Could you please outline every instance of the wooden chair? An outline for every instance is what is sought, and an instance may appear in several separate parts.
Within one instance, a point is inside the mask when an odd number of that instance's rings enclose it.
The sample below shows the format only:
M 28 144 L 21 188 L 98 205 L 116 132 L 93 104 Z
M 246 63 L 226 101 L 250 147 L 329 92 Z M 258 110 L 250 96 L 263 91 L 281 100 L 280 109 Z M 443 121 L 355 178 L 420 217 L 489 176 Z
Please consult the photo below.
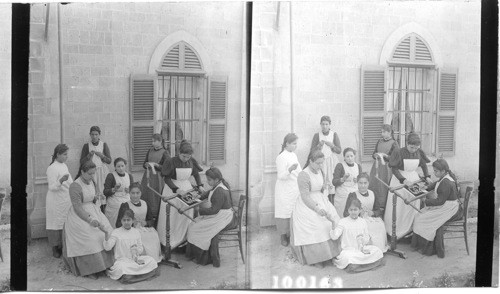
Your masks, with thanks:
M 243 262 L 245 262 L 244 257 L 241 234 L 242 232 L 242 221 L 244 210 L 245 203 L 247 199 L 246 195 L 240 195 L 238 206 L 237 214 L 238 222 L 238 226 L 234 229 L 224 230 L 219 233 L 219 241 L 234 242 L 238 244 L 230 245 L 219 246 L 219 248 L 227 248 L 239 246 L 240 251 Z
M 474 187 L 467 187 L 466 190 L 463 203 L 463 213 L 461 217 L 457 220 L 451 221 L 446 222 L 443 226 L 444 228 L 443 239 L 461 238 L 463 236 L 454 236 L 446 237 L 446 233 L 463 233 L 463 235 L 466 247 L 467 254 L 470 255 L 469 250 L 467 232 L 468 207 L 469 201 Z M 459 195 L 460 197 L 460 192 Z
M 0 192 L 0 220 L 1 218 L 1 214 L 2 216 L 1 209 L 2 211 L 3 202 L 6 196 L 4 193 Z M 2 262 L 4 261 L 2 252 L 1 241 L 1 236 L 0 239 L 0 258 Z

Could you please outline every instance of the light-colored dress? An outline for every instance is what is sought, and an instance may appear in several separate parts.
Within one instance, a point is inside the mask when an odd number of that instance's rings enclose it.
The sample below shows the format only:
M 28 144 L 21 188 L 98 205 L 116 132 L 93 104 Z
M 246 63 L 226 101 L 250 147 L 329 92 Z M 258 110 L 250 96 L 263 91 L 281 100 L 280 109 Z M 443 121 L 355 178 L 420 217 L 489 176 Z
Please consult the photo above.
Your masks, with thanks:
M 336 187 L 336 190 L 334 200 L 334 206 L 337 211 L 338 215 L 343 215 L 348 195 L 353 192 L 356 192 L 358 188 L 357 185 L 356 179 L 359 173 L 359 168 L 358 164 L 354 163 L 354 165 L 350 167 L 347 163 L 343 162 L 339 164 L 342 164 L 345 174 L 349 174 L 349 176 L 342 185 Z
M 136 246 L 138 254 L 142 253 L 144 249 L 141 239 L 141 235 L 137 229 L 133 228 L 127 230 L 121 227 L 113 230 L 108 241 L 103 241 L 103 245 L 106 250 L 112 250 L 114 246 L 115 263 L 110 269 L 106 271 L 109 277 L 114 280 L 118 280 L 123 275 L 140 275 L 149 273 L 158 267 L 157 262 L 155 259 L 149 256 L 145 255 L 138 256 L 138 260 L 144 261 L 144 264 L 141 265 L 133 260 L 131 247 Z
M 405 204 L 403 199 L 397 196 L 396 209 L 396 236 L 398 239 L 403 237 L 412 231 L 412 227 L 415 216 L 418 212 L 411 206 Z M 420 178 L 417 172 L 417 169 L 421 159 L 403 159 L 404 163 L 404 170 L 399 170 L 402 176 L 411 182 L 419 180 Z M 389 190 L 384 217 L 385 227 L 387 232 L 392 235 L 393 194 Z M 405 189 L 399 189 L 398 191 L 401 195 L 409 200 L 415 197 L 413 194 Z M 391 187 L 395 187 L 401 185 L 400 181 L 393 174 L 390 184 Z M 416 207 L 420 207 L 420 200 L 412 202 Z
M 187 233 L 187 241 L 192 244 L 203 250 L 208 250 L 210 246 L 211 239 L 224 229 L 232 221 L 234 213 L 231 209 L 220 209 L 218 213 L 211 215 L 202 215 L 198 216 L 195 220 L 197 222 L 190 222 Z M 228 191 L 228 188 L 221 182 L 215 189 L 211 190 L 208 196 L 208 203 L 211 203 L 212 196 L 215 190 L 219 188 Z
M 99 197 L 98 202 L 99 206 L 106 205 L 106 198 L 103 193 L 104 189 L 104 185 L 106 177 L 109 172 L 108 166 L 103 162 L 100 157 L 94 154 L 91 160 L 96 166 L 96 172 L 94 178 L 98 192 Z M 103 153 L 104 151 L 104 143 L 100 139 L 97 146 L 95 146 L 90 142 L 88 144 L 89 153 L 93 151 Z
M 142 226 L 135 228 L 139 231 L 144 249 L 145 255 L 151 256 L 159 263 L 162 259 L 159 237 L 157 231 L 152 227 L 147 227 Z M 128 206 L 134 213 L 136 221 L 146 221 L 146 216 L 148 207 L 146 202 L 144 200 L 140 200 L 141 205 L 139 206 L 134 205 L 131 201 L 128 201 Z
M 47 174 L 48 188 L 46 199 L 46 230 L 62 230 L 72 203 L 69 194 L 69 187 L 73 180 L 69 173 L 67 165 L 56 160 L 47 168 L 46 176 Z M 68 173 L 69 177 L 70 178 L 61 184 L 59 179 Z
M 335 229 L 330 231 L 331 238 L 334 240 L 341 239 L 341 246 L 342 250 L 340 254 L 334 259 L 334 263 L 338 268 L 343 269 L 347 267 L 350 264 L 360 265 L 373 263 L 383 258 L 383 253 L 377 246 L 371 245 L 365 245 L 364 248 L 370 252 L 367 254 L 363 253 L 358 247 L 357 237 L 362 234 L 364 243 L 368 242 L 369 238 L 368 226 L 366 220 L 362 218 L 353 219 L 350 217 L 345 217 L 339 221 Z
M 180 214 L 177 209 L 170 205 L 170 244 L 171 248 L 175 248 L 186 240 L 188 226 L 191 222 L 191 220 L 185 216 Z M 176 175 L 177 179 L 172 179 L 172 181 L 180 190 L 188 191 L 193 188 L 189 179 L 192 173 L 192 168 L 176 168 Z M 162 200 L 160 208 L 157 228 L 161 244 L 166 245 L 166 203 Z M 174 198 L 169 200 L 179 208 L 183 208 L 188 205 L 178 198 Z M 162 195 L 165 196 L 171 196 L 175 193 L 165 184 Z M 183 213 L 192 217 L 194 216 L 194 210 L 190 209 Z
M 323 171 L 325 175 L 326 181 L 329 183 L 328 188 L 328 194 L 336 194 L 335 188 L 332 184 L 334 170 L 339 161 L 337 155 L 332 151 L 330 147 L 325 144 L 323 144 L 321 151 L 324 155 Z M 330 130 L 328 135 L 324 135 L 321 131 L 318 133 L 319 142 L 323 141 L 330 142 L 334 142 L 334 132 Z
M 125 173 L 125 176 L 119 176 L 115 170 L 112 174 L 114 177 L 116 184 L 121 184 L 120 189 L 116 190 L 114 194 L 107 199 L 107 204 L 105 214 L 113 228 L 115 228 L 116 221 L 121 204 L 130 201 L 130 194 L 125 192 L 126 188 L 130 187 L 130 177 L 128 173 Z
M 443 205 L 435 206 L 427 206 L 421 210 L 421 213 L 417 213 L 413 225 L 413 232 L 419 235 L 429 241 L 434 241 L 436 234 L 437 229 L 441 226 L 457 213 L 459 206 L 458 200 L 447 200 Z M 435 191 L 437 191 L 439 186 L 444 179 L 448 179 L 450 181 L 454 184 L 455 182 L 453 178 L 447 174 L 446 176 L 441 179 L 437 182 L 435 187 Z
M 384 222 L 381 218 L 377 217 L 372 217 L 368 216 L 369 212 L 373 213 L 375 198 L 373 191 L 368 190 L 368 196 L 364 196 L 358 191 L 356 191 L 356 197 L 360 200 L 364 214 L 362 217 L 366 222 L 368 226 L 368 231 L 371 238 L 372 243 L 376 246 L 381 249 L 382 252 L 386 252 L 388 250 L 387 239 L 387 235 L 385 227 Z
M 99 228 L 91 226 L 88 222 L 80 218 L 77 214 L 73 206 L 71 206 L 65 224 L 65 233 L 67 252 L 67 257 L 74 257 L 88 255 L 98 253 L 104 250 L 103 243 L 105 235 Z M 103 225 L 105 229 L 111 231 L 112 228 L 108 220 L 101 211 L 99 205 L 93 203 L 94 196 L 96 195 L 96 190 L 93 183 L 85 184 L 80 176 L 72 185 L 77 185 L 81 186 L 83 196 L 82 203 L 82 207 L 85 212 L 89 214 L 91 218 L 96 220 Z
M 285 149 L 280 153 L 276 159 L 277 173 L 277 179 L 275 187 L 275 218 L 290 218 L 296 202 L 300 194 L 297 182 L 297 176 L 302 170 L 296 154 Z M 289 168 L 294 164 L 298 164 L 297 168 L 291 172 L 289 172 Z
M 296 205 L 292 215 L 294 236 L 294 245 L 298 246 L 324 242 L 330 239 L 329 231 L 330 231 L 332 223 L 325 217 L 321 216 L 305 204 L 301 197 L 298 197 Z M 313 201 L 317 203 L 319 208 L 324 210 L 335 218 L 340 219 L 332 204 L 328 200 L 327 191 L 321 192 L 324 180 L 321 172 L 315 173 L 308 167 L 302 171 L 310 177 L 310 192 L 309 196 Z

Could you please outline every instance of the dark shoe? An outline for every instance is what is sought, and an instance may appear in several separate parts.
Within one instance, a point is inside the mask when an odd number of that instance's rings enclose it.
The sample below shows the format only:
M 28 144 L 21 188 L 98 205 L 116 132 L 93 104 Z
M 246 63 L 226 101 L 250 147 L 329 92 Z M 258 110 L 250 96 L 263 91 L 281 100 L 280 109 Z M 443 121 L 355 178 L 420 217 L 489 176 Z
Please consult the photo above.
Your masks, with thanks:
M 91 274 L 86 276 L 84 276 L 91 279 L 96 280 L 98 279 L 98 275 L 96 274 Z
M 281 245 L 285 247 L 288 246 L 289 242 L 286 234 L 282 234 L 281 237 Z
M 58 248 L 58 246 L 54 246 L 52 247 L 53 257 L 58 258 L 62 257 L 61 256 L 61 254 Z

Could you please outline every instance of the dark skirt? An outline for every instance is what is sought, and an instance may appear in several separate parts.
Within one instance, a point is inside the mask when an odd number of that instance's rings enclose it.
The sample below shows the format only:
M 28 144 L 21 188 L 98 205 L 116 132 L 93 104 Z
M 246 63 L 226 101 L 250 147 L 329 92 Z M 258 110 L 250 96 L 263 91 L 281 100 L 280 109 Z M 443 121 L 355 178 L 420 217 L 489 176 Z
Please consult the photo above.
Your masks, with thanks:
M 414 233 L 411 240 L 411 247 L 419 251 L 423 254 L 429 256 L 436 254 L 440 258 L 445 258 L 444 235 L 444 225 L 437 229 L 435 237 L 433 241 L 429 241 L 419 235 Z M 460 219 L 463 213 L 461 204 L 457 212 L 449 221 L 455 221 Z
M 52 247 L 62 247 L 62 231 L 64 230 L 60 229 L 62 230 L 46 230 L 47 235 L 49 244 Z
M 442 226 L 436 231 L 436 235 L 433 241 L 429 241 L 419 235 L 414 233 L 412 237 L 411 243 L 411 247 L 419 251 L 424 255 L 430 256 L 436 254 L 440 258 L 445 258 L 444 238 L 443 240 L 444 234 L 444 227 Z
M 382 266 L 385 265 L 385 262 L 383 258 L 369 264 L 349 264 L 345 269 L 346 272 L 351 273 L 357 273 L 372 270 Z
M 113 250 L 109 251 L 104 250 L 100 252 L 93 254 L 86 255 L 74 257 L 67 257 L 67 249 L 65 239 L 65 234 L 63 229 L 62 239 L 63 247 L 63 260 L 66 265 L 71 271 L 75 276 L 85 276 L 101 272 L 114 265 L 114 257 Z
M 218 243 L 219 243 L 219 235 L 215 235 L 211 240 L 210 246 L 208 250 L 203 250 L 196 246 L 188 242 L 186 246 L 186 257 L 194 260 L 198 264 L 202 265 L 206 265 L 212 263 L 214 267 L 220 267 L 220 259 Z
M 160 275 L 160 271 L 159 267 L 146 274 L 136 275 L 132 275 L 124 274 L 118 281 L 124 284 L 130 284 L 153 279 L 159 276 Z
M 147 203 L 148 208 L 150 208 L 152 216 L 155 218 L 154 227 L 155 229 L 157 226 L 158 216 L 160 208 L 161 201 L 161 197 L 157 195 L 147 187 L 147 173 L 145 172 L 142 179 L 141 186 L 141 199 Z M 164 183 L 160 176 L 158 171 L 156 175 L 150 174 L 150 187 L 152 188 L 160 194 L 161 194 L 163 189 Z
M 368 189 L 374 192 L 376 199 L 381 206 L 381 208 L 385 208 L 389 189 L 384 185 L 379 180 L 375 178 L 376 174 L 376 170 L 375 166 L 376 162 L 374 162 L 370 173 L 370 180 Z M 389 167 L 387 161 L 385 165 L 381 165 L 379 161 L 378 178 L 388 185 L 390 184 L 391 179 L 392 175 L 392 171 Z M 383 213 L 381 217 L 383 218 Z

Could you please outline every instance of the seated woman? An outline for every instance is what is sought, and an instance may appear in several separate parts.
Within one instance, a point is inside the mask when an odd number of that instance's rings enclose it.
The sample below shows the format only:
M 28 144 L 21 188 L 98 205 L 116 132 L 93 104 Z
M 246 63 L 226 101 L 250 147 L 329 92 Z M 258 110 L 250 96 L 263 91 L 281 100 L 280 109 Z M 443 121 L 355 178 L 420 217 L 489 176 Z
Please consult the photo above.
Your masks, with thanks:
M 116 228 L 119 228 L 123 225 L 121 220 L 126 210 L 132 210 L 135 216 L 134 227 L 140 232 L 145 254 L 152 257 L 159 263 L 162 259 L 159 237 L 157 232 L 154 228 L 154 219 L 150 209 L 146 202 L 141 199 L 141 194 L 140 183 L 132 183 L 130 187 L 130 200 L 121 204 L 116 223 Z
M 369 175 L 364 172 L 359 174 L 357 178 L 358 191 L 350 193 L 348 197 L 343 215 L 345 217 L 349 217 L 349 212 L 348 208 L 350 207 L 352 202 L 356 199 L 361 202 L 361 210 L 360 215 L 367 223 L 368 227 L 368 231 L 370 234 L 372 243 L 384 252 L 386 252 L 388 248 L 387 243 L 387 235 L 384 223 L 381 217 L 383 211 L 380 207 L 372 190 L 368 190 L 369 182 Z
M 132 182 L 133 184 L 133 179 L 132 175 L 126 172 L 126 165 L 127 163 L 125 159 L 119 157 L 114 160 L 115 171 L 107 175 L 104 185 L 104 190 L 103 192 L 106 197 L 107 207 L 106 205 L 105 214 L 113 228 L 115 228 L 115 224 L 117 221 L 118 211 L 121 204 L 130 201 L 129 187 Z
M 336 187 L 334 199 L 334 203 L 333 204 L 339 216 L 344 214 L 343 213 L 346 205 L 346 201 L 349 193 L 357 191 L 356 177 L 362 172 L 361 165 L 355 163 L 355 157 L 356 153 L 353 148 L 349 147 L 343 150 L 344 162 L 338 163 L 335 168 L 332 184 Z
M 96 165 L 91 161 L 86 161 L 80 169 L 80 176 L 69 186 L 69 193 L 72 205 L 68 213 L 63 232 L 63 259 L 65 263 L 70 269 L 73 274 L 77 276 L 86 276 L 90 278 L 97 279 L 98 274 L 111 266 L 114 262 L 112 252 L 104 251 L 103 242 L 106 236 L 99 228 L 106 230 L 113 230 L 108 220 L 102 212 L 97 201 L 96 188 L 93 177 L 96 172 Z
M 122 227 L 115 229 L 111 232 L 100 227 L 106 236 L 103 245 L 105 249 L 109 251 L 114 248 L 114 253 L 115 261 L 112 267 L 106 272 L 111 279 L 118 280 L 123 283 L 133 283 L 151 279 L 158 276 L 159 272 L 157 263 L 152 256 L 140 255 L 144 249 L 141 239 L 141 235 L 138 230 L 132 227 L 134 220 L 134 212 L 131 210 L 125 210 L 121 219 Z
M 447 162 L 443 159 L 438 159 L 432 163 L 435 175 L 439 180 L 429 185 L 428 190 L 434 190 L 438 198 L 429 198 L 424 201 L 426 207 L 421 210 L 421 213 L 416 215 L 413 224 L 413 233 L 411 246 L 421 250 L 422 254 L 429 255 L 437 254 L 439 258 L 444 258 L 445 252 L 444 247 L 443 232 L 442 225 L 449 220 L 461 215 L 462 211 L 459 210 L 458 195 L 456 176 L 450 170 Z
M 293 211 L 291 221 L 291 232 L 290 243 L 293 251 L 298 260 L 302 264 L 314 265 L 321 268 L 324 267 L 324 262 L 329 262 L 340 253 L 340 248 L 338 242 L 332 240 L 329 234 L 331 227 L 331 220 L 336 222 L 340 219 L 334 207 L 328 199 L 328 194 L 327 184 L 324 176 L 322 172 L 322 167 L 324 160 L 324 156 L 321 151 L 315 150 L 310 155 L 305 167 L 299 174 L 297 179 L 300 193 Z
M 199 207 L 199 215 L 195 220 L 197 222 L 191 222 L 188 227 L 187 236 L 186 257 L 194 259 L 196 263 L 204 265 L 212 263 L 214 267 L 220 267 L 220 258 L 218 248 L 218 233 L 231 224 L 234 217 L 232 206 L 232 202 L 229 184 L 224 179 L 218 168 L 212 167 L 206 171 L 207 183 L 213 188 L 199 199 L 208 199 L 211 205 L 207 208 Z
M 338 223 L 330 232 L 331 238 L 334 240 L 341 238 L 341 245 L 342 251 L 333 262 L 339 269 L 344 269 L 348 272 L 360 272 L 370 270 L 383 265 L 382 259 L 383 255 L 382 251 L 376 246 L 369 244 L 370 237 L 366 220 L 359 217 L 362 205 L 360 199 L 353 199 L 348 208 L 349 216 L 341 219 Z

